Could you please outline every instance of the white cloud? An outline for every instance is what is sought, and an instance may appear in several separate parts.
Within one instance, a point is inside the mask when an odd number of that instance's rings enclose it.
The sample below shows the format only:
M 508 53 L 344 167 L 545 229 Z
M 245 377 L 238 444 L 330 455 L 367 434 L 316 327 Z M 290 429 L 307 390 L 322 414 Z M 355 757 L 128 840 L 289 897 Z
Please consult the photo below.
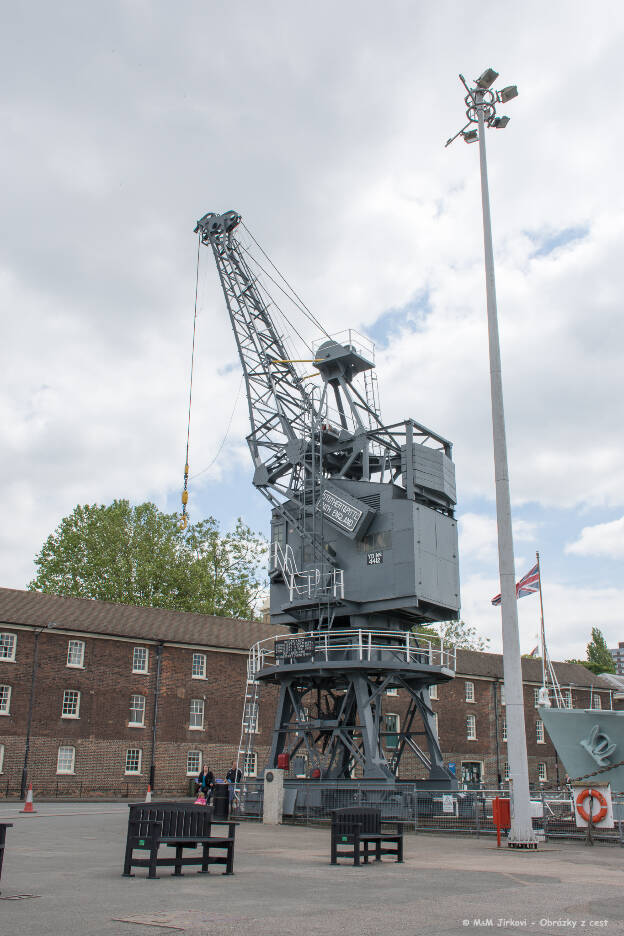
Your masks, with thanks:
M 586 556 L 601 556 L 615 559 L 624 558 L 624 516 L 616 520 L 583 528 L 579 537 L 576 541 L 566 544 L 565 553 Z
M 0 484 L 2 584 L 24 585 L 42 540 L 77 502 L 152 498 L 162 505 L 179 496 L 184 455 L 195 264 L 194 220 L 208 210 L 236 208 L 306 302 L 331 330 L 371 325 L 385 313 L 427 296 L 427 314 L 398 328 L 378 358 L 382 408 L 389 421 L 412 415 L 454 441 L 460 502 L 494 500 L 477 148 L 442 144 L 464 119 L 458 66 L 472 75 L 489 63 L 520 88 L 506 132 L 488 135 L 512 495 L 515 502 L 584 512 L 587 525 L 596 506 L 619 509 L 624 497 L 624 440 L 612 431 L 624 389 L 622 223 L 616 209 L 624 195 L 620 165 L 624 126 L 611 118 L 612 101 L 595 87 L 619 87 L 624 16 L 615 3 L 603 17 L 578 0 L 528 1 L 505 11 L 505 34 L 500 33 L 499 4 L 485 2 L 476 32 L 471 11 L 446 2 L 423 8 L 391 0 L 382 8 L 350 1 L 307 8 L 273 2 L 215 7 L 192 1 L 181 9 L 145 3 L 113 5 L 96 17 L 88 4 L 21 6 L 5 29 L 4 131 L 8 144 L 1 151 L 6 237 L 0 250 L 2 458 Z M 240 378 L 236 350 L 212 260 L 205 250 L 200 275 L 200 310 L 191 440 L 191 473 L 210 464 L 226 429 Z M 493 521 L 473 509 L 461 519 L 462 549 L 487 572 L 496 553 Z M 227 478 L 245 461 L 246 407 L 239 404 L 224 454 L 196 484 Z M 543 256 L 534 255 L 543 238 L 579 226 L 587 236 Z M 250 485 L 239 493 L 242 514 L 257 496 Z M 516 540 L 530 544 L 531 529 L 516 523 Z M 534 118 L 553 100 L 545 120 Z
M 489 562 L 496 558 L 498 543 L 496 518 L 490 514 L 479 514 L 470 512 L 460 514 L 458 523 L 460 555 L 462 559 L 479 560 Z M 518 519 L 513 521 L 514 542 L 535 542 L 537 524 L 523 519 Z

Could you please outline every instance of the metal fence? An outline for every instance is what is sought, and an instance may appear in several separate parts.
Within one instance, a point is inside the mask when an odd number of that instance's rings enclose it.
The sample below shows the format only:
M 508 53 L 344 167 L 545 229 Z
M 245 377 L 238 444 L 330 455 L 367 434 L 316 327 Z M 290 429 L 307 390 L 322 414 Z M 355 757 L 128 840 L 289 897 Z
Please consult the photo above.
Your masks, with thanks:
M 462 790 L 454 792 L 422 789 L 420 784 L 400 781 L 393 785 L 363 781 L 335 781 L 285 780 L 284 821 L 288 823 L 329 823 L 332 810 L 360 804 L 379 807 L 383 819 L 404 821 L 406 831 L 421 832 L 449 832 L 457 834 L 493 835 L 497 832 L 493 821 L 492 800 L 498 796 L 505 796 L 505 791 L 494 789 Z M 576 827 L 573 795 L 566 790 L 540 791 L 533 792 L 531 804 L 534 828 L 538 838 L 543 840 L 560 838 L 584 840 L 587 834 L 585 829 Z M 624 847 L 624 794 L 613 794 L 614 829 L 591 828 L 594 841 L 607 842 Z M 248 783 L 243 815 L 249 818 L 262 817 L 263 781 L 259 779 Z

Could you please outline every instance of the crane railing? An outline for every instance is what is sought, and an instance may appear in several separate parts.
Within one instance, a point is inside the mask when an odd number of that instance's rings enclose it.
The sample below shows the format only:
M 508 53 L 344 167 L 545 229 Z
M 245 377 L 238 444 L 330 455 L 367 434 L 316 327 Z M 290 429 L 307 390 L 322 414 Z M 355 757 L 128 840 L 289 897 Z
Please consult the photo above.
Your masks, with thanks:
M 279 569 L 288 588 L 290 602 L 313 600 L 324 600 L 329 598 L 340 600 L 344 598 L 344 575 L 342 569 L 321 570 L 317 568 L 302 570 L 297 569 L 295 557 L 292 549 L 288 543 L 283 547 L 279 542 L 273 542 L 271 546 L 271 564 L 270 571 Z
M 454 673 L 456 668 L 456 651 L 454 647 L 446 646 L 441 642 L 424 639 L 409 631 L 398 631 L 355 629 L 346 629 L 292 634 L 268 638 L 252 646 L 250 654 L 258 664 L 261 659 L 261 666 L 272 666 L 298 659 L 320 663 L 336 661 L 392 664 L 445 669 Z

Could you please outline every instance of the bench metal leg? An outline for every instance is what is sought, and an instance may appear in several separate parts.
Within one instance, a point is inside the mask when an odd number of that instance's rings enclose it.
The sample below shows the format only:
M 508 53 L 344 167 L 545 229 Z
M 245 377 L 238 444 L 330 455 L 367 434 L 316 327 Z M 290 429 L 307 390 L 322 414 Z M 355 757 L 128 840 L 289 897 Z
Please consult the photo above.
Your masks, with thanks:
M 155 840 L 152 845 L 150 849 L 150 859 L 148 878 L 153 879 L 157 879 L 158 875 L 156 873 L 156 863 L 159 844 L 159 840 Z
M 361 845 L 359 833 L 356 832 L 354 836 L 354 865 L 359 866 L 360 864 L 360 847 Z
M 124 865 L 123 876 L 130 877 L 135 876 L 131 873 L 133 846 L 130 840 L 127 840 L 124 861 Z
M 336 836 L 332 833 L 331 842 L 331 864 L 333 865 L 337 864 L 337 841 Z
M 402 864 L 403 860 L 403 837 L 402 834 L 398 841 L 397 858 L 397 862 Z
M 198 873 L 203 874 L 209 874 L 209 862 L 210 846 L 206 844 L 202 844 L 202 862 L 201 867 Z
M 234 847 L 233 844 L 229 844 L 227 851 L 227 856 L 226 871 L 224 872 L 227 876 L 233 874 Z
M 175 853 L 174 876 L 182 876 L 182 869 L 183 845 L 176 845 L 175 849 Z
M 381 840 L 376 841 L 376 855 L 375 859 L 377 863 L 381 861 Z

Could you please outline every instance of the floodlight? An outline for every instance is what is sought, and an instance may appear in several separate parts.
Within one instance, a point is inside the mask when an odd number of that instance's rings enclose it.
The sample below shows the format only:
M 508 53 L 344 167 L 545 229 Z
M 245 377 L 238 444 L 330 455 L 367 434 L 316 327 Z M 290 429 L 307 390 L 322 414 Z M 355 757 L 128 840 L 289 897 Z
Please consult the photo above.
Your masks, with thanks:
M 476 142 L 478 139 L 478 130 L 473 130 L 462 132 L 462 136 L 465 142 L 468 143 Z
M 501 117 L 497 117 L 492 120 L 490 124 L 490 127 L 498 129 L 502 129 L 506 127 L 511 119 L 507 116 L 503 116 Z
M 505 103 L 509 101 L 518 96 L 518 91 L 517 86 L 508 86 L 499 91 L 496 92 L 496 97 L 499 103 Z
M 500 75 L 493 69 L 488 67 L 476 81 L 476 85 L 480 90 L 488 90 L 498 77 Z

